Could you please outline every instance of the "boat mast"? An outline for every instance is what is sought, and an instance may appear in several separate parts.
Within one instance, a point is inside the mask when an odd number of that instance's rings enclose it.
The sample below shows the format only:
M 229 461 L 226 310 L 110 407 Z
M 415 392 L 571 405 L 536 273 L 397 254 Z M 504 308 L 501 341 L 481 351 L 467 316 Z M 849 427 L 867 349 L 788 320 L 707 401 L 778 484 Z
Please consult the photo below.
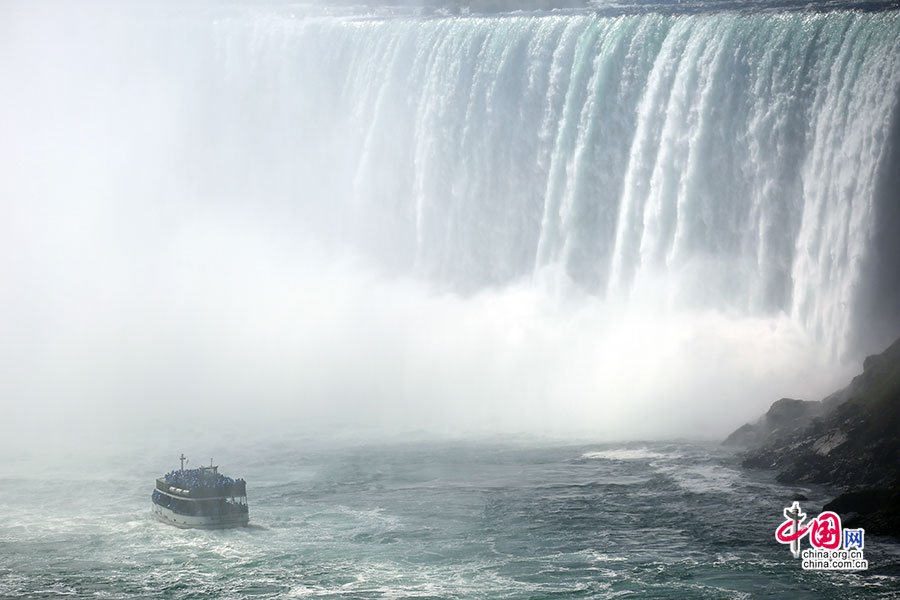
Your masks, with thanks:
M 184 463 L 186 459 L 186 458 L 182 452 L 180 457 L 181 465 L 181 469 L 180 469 L 183 473 L 184 469 Z

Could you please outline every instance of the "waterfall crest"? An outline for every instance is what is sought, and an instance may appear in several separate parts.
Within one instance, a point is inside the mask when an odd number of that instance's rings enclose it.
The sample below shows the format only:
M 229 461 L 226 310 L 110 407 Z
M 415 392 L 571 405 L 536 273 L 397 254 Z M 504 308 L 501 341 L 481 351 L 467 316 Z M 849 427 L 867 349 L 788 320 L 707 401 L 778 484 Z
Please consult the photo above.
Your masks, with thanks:
M 231 81 L 268 90 L 265 109 L 278 126 L 300 133 L 300 153 L 336 151 L 324 189 L 340 208 L 349 237 L 393 266 L 465 290 L 512 282 L 554 269 L 591 294 L 629 299 L 655 293 L 664 305 L 722 308 L 748 315 L 788 313 L 825 342 L 839 347 L 848 334 L 871 236 L 878 171 L 886 151 L 900 77 L 900 14 L 868 13 L 821 13 L 592 16 L 554 15 L 422 19 L 268 18 L 236 37 L 232 22 L 221 21 L 219 60 L 228 67 Z M 293 87 L 316 89 L 316 106 L 292 106 Z

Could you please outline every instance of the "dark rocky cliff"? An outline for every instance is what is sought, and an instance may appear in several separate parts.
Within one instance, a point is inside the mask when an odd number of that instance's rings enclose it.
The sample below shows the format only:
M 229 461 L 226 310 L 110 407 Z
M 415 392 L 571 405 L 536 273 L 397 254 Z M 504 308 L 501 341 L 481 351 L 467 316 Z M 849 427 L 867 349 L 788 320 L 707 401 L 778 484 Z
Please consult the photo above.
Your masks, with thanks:
M 845 388 L 836 392 L 819 402 L 809 402 L 787 399 L 778 400 L 758 422 L 741 427 L 727 438 L 726 443 L 748 447 L 742 464 L 748 468 L 775 469 L 781 483 L 814 483 L 840 486 L 848 491 L 825 507 L 847 516 L 847 525 L 866 527 L 871 533 L 900 536 L 900 400 L 900 338 L 881 354 L 866 357 L 862 372 Z

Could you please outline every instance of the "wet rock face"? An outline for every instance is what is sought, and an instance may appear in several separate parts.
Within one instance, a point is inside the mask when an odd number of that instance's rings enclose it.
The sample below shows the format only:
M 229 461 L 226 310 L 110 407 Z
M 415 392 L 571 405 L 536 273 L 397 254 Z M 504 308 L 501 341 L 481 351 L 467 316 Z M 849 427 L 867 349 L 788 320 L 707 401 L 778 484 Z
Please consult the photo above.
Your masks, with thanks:
M 813 444 L 812 450 L 817 454 L 824 456 L 828 456 L 831 452 L 833 450 L 846 442 L 848 438 L 846 432 L 838 430 L 840 431 L 831 432 L 817 439 Z
M 786 438 L 809 424 L 813 417 L 821 413 L 823 406 L 821 402 L 782 398 L 774 403 L 763 417 L 754 423 L 749 423 L 739 428 L 725 439 L 724 444 L 729 445 L 751 447 L 758 446 L 774 438 Z
M 748 447 L 742 465 L 747 468 L 772 469 L 778 471 L 776 479 L 785 484 L 810 483 L 837 485 L 851 491 L 835 500 L 856 522 L 873 529 L 872 534 L 900 535 L 900 339 L 882 354 L 868 357 L 864 363 L 864 371 L 845 388 L 816 403 L 781 398 L 757 423 L 744 425 L 729 436 L 725 443 Z
M 771 405 L 765 416 L 765 420 L 773 426 L 778 427 L 790 426 L 795 424 L 801 420 L 806 420 L 818 413 L 821 405 L 821 402 L 798 400 L 786 398 L 782 398 Z
M 887 361 L 888 360 L 881 355 L 871 355 L 865 358 L 863 365 L 864 374 L 874 372 L 872 371 L 877 371 L 880 367 L 884 366 Z
M 900 531 L 900 512 L 897 508 L 900 503 L 900 490 L 878 488 L 845 492 L 824 506 L 822 510 L 829 510 L 842 515 L 843 526 L 853 528 L 864 527 L 868 533 L 878 535 L 892 535 L 897 536 Z

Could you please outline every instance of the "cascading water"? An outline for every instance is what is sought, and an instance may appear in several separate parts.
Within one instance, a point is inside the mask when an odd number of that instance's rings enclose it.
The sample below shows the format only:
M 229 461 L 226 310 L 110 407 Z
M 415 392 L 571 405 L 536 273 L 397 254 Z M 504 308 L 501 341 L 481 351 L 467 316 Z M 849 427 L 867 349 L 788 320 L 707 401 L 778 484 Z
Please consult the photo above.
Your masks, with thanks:
M 788 313 L 826 345 L 840 352 L 851 333 L 862 267 L 868 259 L 878 172 L 884 160 L 900 77 L 900 13 L 795 13 L 779 14 L 640 15 L 636 16 L 551 15 L 425 19 L 273 18 L 252 25 L 219 22 L 220 61 L 247 92 L 262 89 L 259 111 L 275 101 L 274 127 L 298 132 L 297 146 L 332 155 L 330 177 L 319 193 L 339 202 L 355 243 L 400 268 L 468 290 L 530 278 L 555 267 L 590 294 L 628 299 L 650 296 L 664 306 L 713 308 L 751 315 Z M 304 89 L 315 90 L 322 104 L 301 108 Z
M 606 14 L 545 12 L 453 17 L 373 10 L 367 15 L 281 4 L 169 5 L 148 9 L 111 3 L 95 15 L 40 2 L 15 8 L 3 23 L 0 95 L 7 135 L 0 148 L 9 170 L 0 190 L 17 201 L 3 220 L 4 237 L 22 258 L 7 268 L 10 332 L 2 363 L 13 365 L 9 395 L 60 403 L 55 383 L 26 375 L 54 363 L 85 399 L 208 397 L 218 411 L 253 397 L 267 398 L 274 414 L 354 414 L 381 422 L 412 414 L 407 425 L 442 423 L 489 428 L 575 426 L 610 435 L 666 435 L 731 429 L 784 394 L 817 398 L 858 370 L 859 351 L 874 351 L 898 333 L 881 329 L 880 340 L 857 344 L 871 294 L 896 266 L 880 217 L 891 203 L 900 83 L 900 12 L 743 10 Z M 147 365 L 181 376 L 157 379 Z

